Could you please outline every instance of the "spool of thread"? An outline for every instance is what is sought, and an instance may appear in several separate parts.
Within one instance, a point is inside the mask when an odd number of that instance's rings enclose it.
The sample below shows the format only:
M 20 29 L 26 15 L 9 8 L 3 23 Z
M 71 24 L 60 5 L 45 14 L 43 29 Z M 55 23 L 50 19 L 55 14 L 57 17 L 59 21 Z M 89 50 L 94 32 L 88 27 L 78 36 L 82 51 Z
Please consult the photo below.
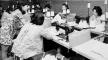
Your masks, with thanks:
M 104 4 L 108 4 L 107 1 L 108 0 L 105 0 Z
M 51 11 L 51 16 L 54 16 L 54 11 Z
M 89 9 L 91 5 L 89 2 L 87 6 Z
M 47 9 L 43 9 L 43 12 L 47 12 L 48 10 Z
M 48 11 L 47 13 L 46 11 L 46 16 L 49 17 L 55 16 L 54 15 L 54 11 Z
M 70 13 L 70 9 L 67 9 L 67 13 Z

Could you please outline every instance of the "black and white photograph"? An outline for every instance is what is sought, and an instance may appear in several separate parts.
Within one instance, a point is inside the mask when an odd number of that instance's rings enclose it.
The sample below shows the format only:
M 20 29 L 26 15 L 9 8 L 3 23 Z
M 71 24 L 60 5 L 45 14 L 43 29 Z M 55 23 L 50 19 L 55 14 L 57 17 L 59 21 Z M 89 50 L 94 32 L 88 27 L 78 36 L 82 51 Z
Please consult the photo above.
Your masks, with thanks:
M 0 60 L 108 60 L 108 0 L 0 0 Z

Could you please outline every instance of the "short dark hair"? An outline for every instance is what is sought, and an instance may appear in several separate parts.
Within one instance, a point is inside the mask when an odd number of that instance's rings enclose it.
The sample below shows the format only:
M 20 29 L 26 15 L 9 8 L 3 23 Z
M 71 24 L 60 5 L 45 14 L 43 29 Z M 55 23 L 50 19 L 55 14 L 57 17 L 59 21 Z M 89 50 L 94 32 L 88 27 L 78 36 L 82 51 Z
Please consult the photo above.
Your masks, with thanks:
M 15 8 L 15 10 L 18 9 L 20 10 L 22 14 L 25 14 L 25 11 L 22 10 L 22 4 L 20 3 L 16 5 L 18 6 Z
M 93 6 L 95 7 L 91 10 L 94 11 L 95 9 L 99 17 L 100 16 L 102 15 L 102 10 L 100 6 Z
M 12 7 L 12 5 L 8 5 L 10 6 L 6 9 L 6 13 L 7 12 L 10 14 L 11 11 L 14 11 Z
M 50 4 L 46 4 L 44 8 L 48 8 L 51 9 L 51 5 Z
M 35 14 L 34 19 L 31 20 L 31 23 L 38 25 L 42 25 L 44 21 L 44 17 L 42 13 L 39 12 Z
M 16 9 L 19 9 L 23 15 L 24 13 L 25 15 L 25 11 L 22 10 L 22 6 L 29 5 L 29 3 L 20 3 L 18 4 Z
M 69 6 L 67 4 L 63 3 L 62 6 L 65 6 L 68 10 L 69 8 Z

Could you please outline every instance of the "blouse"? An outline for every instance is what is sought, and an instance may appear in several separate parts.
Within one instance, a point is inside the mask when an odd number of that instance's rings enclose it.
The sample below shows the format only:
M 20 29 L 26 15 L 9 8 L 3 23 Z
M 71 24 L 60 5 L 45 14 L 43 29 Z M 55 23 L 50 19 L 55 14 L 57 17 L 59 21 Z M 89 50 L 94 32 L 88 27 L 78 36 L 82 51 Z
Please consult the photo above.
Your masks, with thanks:
M 12 46 L 12 51 L 15 55 L 24 59 L 26 59 L 35 55 L 38 54 L 42 53 L 42 47 L 43 45 L 41 37 L 42 33 L 41 35 L 43 28 L 42 26 L 37 26 L 30 23 L 26 23 L 21 29 L 21 30 L 18 36 L 14 41 L 13 48 Z
M 101 17 L 96 17 L 93 15 L 92 17 L 91 15 L 89 22 L 90 20 L 90 27 L 94 27 L 96 29 L 91 29 L 92 31 L 101 32 L 105 30 L 105 22 L 101 22 L 106 19 L 103 18 L 104 15 L 100 16 Z

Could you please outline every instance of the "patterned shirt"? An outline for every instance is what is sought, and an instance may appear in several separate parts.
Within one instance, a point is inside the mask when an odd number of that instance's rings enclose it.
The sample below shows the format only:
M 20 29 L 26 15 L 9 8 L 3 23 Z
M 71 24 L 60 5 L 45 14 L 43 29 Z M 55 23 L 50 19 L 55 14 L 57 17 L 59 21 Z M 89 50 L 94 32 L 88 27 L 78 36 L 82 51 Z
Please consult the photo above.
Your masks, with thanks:
M 12 15 L 6 12 L 4 12 L 1 20 L 1 24 L 2 26 L 0 30 L 0 43 L 4 45 L 11 45 L 12 43 L 12 33 L 13 29 L 12 25 L 13 21 Z

